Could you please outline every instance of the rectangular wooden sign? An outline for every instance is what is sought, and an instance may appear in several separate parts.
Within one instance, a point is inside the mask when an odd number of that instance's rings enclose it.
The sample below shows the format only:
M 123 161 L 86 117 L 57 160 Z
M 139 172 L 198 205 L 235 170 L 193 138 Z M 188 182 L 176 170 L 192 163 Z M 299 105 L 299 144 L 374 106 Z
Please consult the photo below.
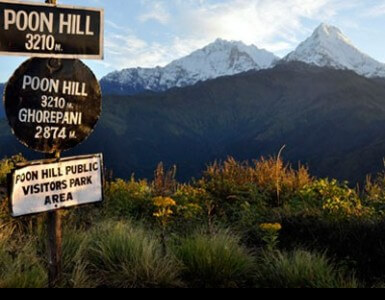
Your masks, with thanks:
M 96 155 L 75 157 L 58 160 L 60 161 L 45 160 L 28 163 L 22 166 L 17 167 L 9 176 L 9 194 L 11 211 L 12 217 L 17 217 L 51 211 L 71 207 L 103 201 L 103 157 L 101 153 Z
M 29 56 L 49 58 L 88 59 L 103 59 L 104 15 L 104 11 L 100 9 L 85 8 L 57 5 L 37 3 L 27 3 L 5 0 L 7 1 L 0 1 L 0 55 L 8 55 Z

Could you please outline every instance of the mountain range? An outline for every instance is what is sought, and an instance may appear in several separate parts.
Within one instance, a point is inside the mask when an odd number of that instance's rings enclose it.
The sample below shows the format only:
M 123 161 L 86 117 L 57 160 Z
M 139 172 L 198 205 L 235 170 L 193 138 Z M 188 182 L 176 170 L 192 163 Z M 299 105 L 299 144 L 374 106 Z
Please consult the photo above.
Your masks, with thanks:
M 255 46 L 248 46 L 240 42 L 230 42 L 219 39 L 213 43 L 195 52 L 188 56 L 175 61 L 164 67 L 148 68 L 133 68 L 114 72 L 102 78 L 101 83 L 104 93 L 110 95 L 133 95 L 145 92 L 161 92 L 172 88 L 190 86 L 200 82 L 224 76 L 234 75 L 253 70 L 257 71 L 274 67 L 278 63 L 297 61 L 321 67 L 331 67 L 336 69 L 351 70 L 358 74 L 369 78 L 380 77 L 385 77 L 385 65 L 373 59 L 356 48 L 349 39 L 338 28 L 322 23 L 307 40 L 302 43 L 292 52 L 282 59 L 267 51 L 259 49 Z
M 172 62 L 163 68 L 159 67 L 153 68 L 134 68 L 112 73 L 103 78 L 101 82 L 102 87 L 105 94 L 131 95 L 141 93 L 147 91 L 159 92 L 167 90 L 174 87 L 181 87 L 190 86 L 199 82 L 223 76 L 233 75 L 252 70 L 259 70 L 268 68 L 278 61 L 278 57 L 268 51 L 259 49 L 255 46 L 248 46 L 240 42 L 231 42 L 219 39 L 213 43 L 201 49 L 194 52 L 188 56 Z

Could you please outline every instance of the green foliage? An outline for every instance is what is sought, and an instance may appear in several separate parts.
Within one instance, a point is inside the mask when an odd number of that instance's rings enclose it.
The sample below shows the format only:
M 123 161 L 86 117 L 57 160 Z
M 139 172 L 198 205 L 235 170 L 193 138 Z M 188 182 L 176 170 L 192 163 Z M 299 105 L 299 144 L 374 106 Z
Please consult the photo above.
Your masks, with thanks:
M 323 255 L 300 250 L 295 250 L 291 253 L 275 251 L 264 252 L 259 259 L 258 269 L 256 277 L 258 287 L 265 288 L 357 288 L 358 284 L 354 277 L 347 277 L 342 269 L 335 266 Z
M 124 222 L 114 223 L 106 222 L 99 225 L 92 233 L 89 248 L 86 254 L 86 259 L 89 264 L 91 273 L 95 281 L 100 281 L 100 285 L 119 288 L 169 287 L 177 286 L 181 283 L 178 280 L 180 267 L 174 257 L 170 255 L 163 256 L 160 242 L 140 228 L 136 228 L 129 224 Z
M 372 208 L 376 215 L 382 218 L 385 216 L 385 173 L 380 173 L 377 177 L 373 179 L 370 177 L 367 178 L 364 190 L 363 200 L 366 205 Z
M 275 223 L 277 224 L 268 223 L 264 223 L 259 226 L 259 229 L 261 233 L 262 239 L 265 242 L 267 250 L 272 252 L 276 250 L 278 246 L 279 240 L 279 232 L 282 228 L 281 224 Z
M 13 243 L 9 244 L 9 239 L 5 244 L 4 240 L 0 242 L 0 288 L 42 288 L 46 287 L 47 283 L 46 269 L 45 269 L 41 259 L 38 258 L 36 250 L 36 243 L 32 241 Z
M 7 176 L 12 170 L 16 165 L 16 164 L 25 162 L 25 161 L 24 157 L 20 154 L 18 155 L 13 156 L 10 158 L 6 158 L 0 161 L 0 186 L 5 186 L 7 181 Z
M 85 257 L 87 252 L 90 241 L 90 237 L 87 231 L 83 230 L 68 229 L 64 231 L 63 240 L 63 255 L 62 259 L 64 278 L 64 282 L 63 280 L 64 287 L 75 288 L 88 288 L 97 287 L 97 283 L 92 279 L 87 269 L 88 265 L 85 261 Z
M 175 193 L 174 192 L 173 198 L 177 204 L 177 216 L 185 220 L 196 220 L 200 218 L 203 218 L 205 202 L 209 196 L 204 189 L 196 188 L 190 185 L 180 185 Z
M 335 180 L 321 179 L 313 182 L 305 187 L 301 190 L 297 199 L 300 203 L 294 201 L 292 205 L 299 207 L 301 210 L 306 209 L 317 209 L 321 211 L 326 215 L 337 218 L 351 218 L 358 217 L 369 216 L 374 212 L 368 207 L 363 206 L 361 200 L 356 192 L 350 188 L 349 188 L 347 183 L 340 183 Z
M 134 178 L 127 182 L 119 179 L 109 184 L 106 190 L 106 210 L 108 216 L 131 218 L 138 219 L 143 218 L 147 218 L 152 215 L 153 209 L 152 196 L 153 198 L 152 190 L 146 181 L 135 181 Z
M 272 208 L 282 206 L 287 202 L 303 187 L 311 182 L 311 178 L 306 168 L 300 166 L 298 170 L 295 170 L 288 165 L 285 165 L 280 158 L 274 158 L 266 159 L 262 158 L 258 161 L 254 161 L 252 166 L 246 162 L 241 163 L 229 157 L 223 164 L 216 163 L 208 167 L 202 179 L 198 181 L 198 186 L 204 189 L 211 196 L 213 209 L 218 215 L 227 217 L 231 221 L 239 218 L 238 211 L 246 204 L 254 207 L 260 211 L 268 207 Z
M 186 282 L 195 287 L 214 288 L 212 287 L 230 288 L 234 288 L 246 286 L 251 281 L 254 264 L 254 258 L 248 250 L 241 246 L 239 238 L 226 231 L 220 231 L 213 235 L 198 234 L 182 239 L 179 244 L 175 247 L 175 253 L 184 265 L 183 276 Z

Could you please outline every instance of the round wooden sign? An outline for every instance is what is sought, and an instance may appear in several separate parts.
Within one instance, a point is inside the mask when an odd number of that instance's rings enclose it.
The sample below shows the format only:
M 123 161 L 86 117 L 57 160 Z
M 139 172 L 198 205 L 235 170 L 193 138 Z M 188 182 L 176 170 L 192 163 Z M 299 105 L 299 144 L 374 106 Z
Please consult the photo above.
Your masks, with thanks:
M 5 90 L 4 97 L 5 110 L 9 123 L 13 130 L 14 134 L 21 143 L 33 150 L 44 153 L 52 153 L 65 151 L 73 148 L 88 138 L 99 120 L 101 113 L 102 99 L 100 85 L 91 70 L 79 60 L 65 60 L 32 58 L 27 61 L 17 70 L 9 81 Z

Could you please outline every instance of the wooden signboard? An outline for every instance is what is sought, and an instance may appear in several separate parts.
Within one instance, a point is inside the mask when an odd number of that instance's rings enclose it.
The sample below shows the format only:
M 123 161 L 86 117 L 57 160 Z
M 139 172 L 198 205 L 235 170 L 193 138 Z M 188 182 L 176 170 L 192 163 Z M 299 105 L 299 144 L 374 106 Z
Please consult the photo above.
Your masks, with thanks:
M 6 55 L 29 56 L 48 58 L 56 58 L 103 59 L 104 12 L 100 9 L 85 8 L 37 3 L 14 1 L 2 1 L 0 3 L 0 54 Z
M 101 202 L 103 199 L 103 157 L 101 153 L 97 155 L 83 156 L 61 159 L 57 161 L 53 160 L 47 160 L 30 162 L 13 170 L 10 176 L 9 196 L 11 212 L 13 217 L 17 217 L 29 215 L 87 204 Z

